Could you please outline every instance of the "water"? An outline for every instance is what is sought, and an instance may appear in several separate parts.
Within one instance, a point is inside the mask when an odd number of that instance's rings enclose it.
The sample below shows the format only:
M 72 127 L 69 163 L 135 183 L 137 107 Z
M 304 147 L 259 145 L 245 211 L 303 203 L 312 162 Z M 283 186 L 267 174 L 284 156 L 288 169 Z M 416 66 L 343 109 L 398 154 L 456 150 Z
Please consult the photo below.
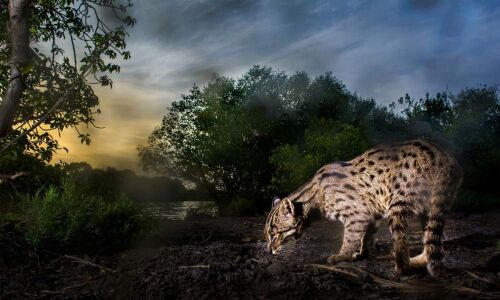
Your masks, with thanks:
M 186 218 L 190 214 L 196 214 L 196 213 L 205 215 L 214 216 L 218 215 L 218 209 L 214 201 L 186 201 L 168 202 L 152 202 L 146 203 L 144 211 L 150 215 L 156 217 L 160 217 L 169 219 L 174 220 L 182 220 Z

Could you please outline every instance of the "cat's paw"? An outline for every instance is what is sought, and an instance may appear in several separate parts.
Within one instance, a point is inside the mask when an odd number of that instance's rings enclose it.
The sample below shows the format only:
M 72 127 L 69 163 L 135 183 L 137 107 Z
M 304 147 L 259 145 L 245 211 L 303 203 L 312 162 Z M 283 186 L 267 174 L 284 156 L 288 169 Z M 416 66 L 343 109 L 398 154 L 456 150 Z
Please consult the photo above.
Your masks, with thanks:
M 353 260 L 352 255 L 342 254 L 337 254 L 333 255 L 332 254 L 329 258 L 328 256 L 327 263 L 330 264 L 336 264 L 342 262 L 348 262 Z
M 427 268 L 429 275 L 434 279 L 440 280 L 444 280 L 448 279 L 448 275 L 446 271 L 443 266 L 431 268 L 428 264 Z
M 408 274 L 409 272 L 409 266 L 407 265 L 400 266 L 396 265 L 395 268 L 395 274 L 399 276 Z
M 369 254 L 369 252 L 367 251 L 363 251 L 361 252 L 357 252 L 352 255 L 352 261 L 360 261 L 365 259 L 368 258 Z

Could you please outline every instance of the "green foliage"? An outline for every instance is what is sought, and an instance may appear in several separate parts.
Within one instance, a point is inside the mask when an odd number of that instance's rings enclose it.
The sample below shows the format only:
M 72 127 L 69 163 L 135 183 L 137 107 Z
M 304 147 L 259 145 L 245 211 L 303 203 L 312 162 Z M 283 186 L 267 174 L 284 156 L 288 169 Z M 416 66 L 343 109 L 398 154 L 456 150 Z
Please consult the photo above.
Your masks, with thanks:
M 377 105 L 373 99 L 364 99 L 348 91 L 344 85 L 330 73 L 312 79 L 304 72 L 289 75 L 264 67 L 254 66 L 240 78 L 214 77 L 203 89 L 195 86 L 179 100 L 172 103 L 161 123 L 150 136 L 147 145 L 139 147 L 141 162 L 146 170 L 171 174 L 191 181 L 206 188 L 224 211 L 237 214 L 239 209 L 247 213 L 268 207 L 270 198 L 276 194 L 281 195 L 289 193 L 302 184 L 323 164 L 339 160 L 349 160 L 376 143 L 415 138 L 429 138 L 451 149 L 463 165 L 465 173 L 465 188 L 479 194 L 480 198 L 489 199 L 499 195 L 494 182 L 500 169 L 500 107 L 497 89 L 487 86 L 464 90 L 458 94 L 442 93 L 416 100 L 407 95 L 399 100 L 399 105 L 403 105 L 402 113 L 396 113 L 395 102 L 388 107 Z M 473 203 L 466 199 L 462 203 Z
M 330 119 L 320 119 L 312 122 L 309 128 L 305 130 L 305 140 L 303 146 L 286 144 L 277 147 L 272 154 L 270 158 L 270 163 L 275 167 L 276 172 L 272 180 L 276 190 L 283 191 L 290 193 L 301 185 L 306 181 L 323 165 L 328 162 L 349 160 L 368 148 L 369 143 L 368 138 L 364 136 L 360 129 L 347 124 L 338 123 Z
M 32 60 L 30 65 L 23 70 L 25 81 L 25 90 L 15 117 L 12 132 L 0 141 L 0 149 L 13 140 L 14 146 L 8 149 L 12 153 L 6 153 L 2 148 L 0 160 L 14 153 L 29 153 L 41 160 L 48 162 L 60 147 L 56 137 L 63 130 L 70 128 L 75 129 L 82 143 L 90 144 L 90 135 L 78 130 L 78 124 L 94 125 L 94 116 L 100 112 L 98 108 L 99 100 L 93 90 L 92 85 L 113 86 L 109 75 L 120 71 L 120 66 L 114 62 L 117 58 L 130 59 L 130 53 L 125 50 L 127 34 L 124 27 L 135 25 L 135 20 L 127 14 L 127 9 L 133 5 L 130 1 L 102 0 L 95 1 L 81 0 L 40 0 L 32 2 L 31 15 L 30 43 L 32 47 Z M 8 37 L 2 29 L 0 36 L 0 96 L 5 93 L 9 80 L 9 54 Z M 8 10 L 1 10 L 0 15 L 0 28 L 6 28 Z M 19 138 L 21 133 L 41 120 L 42 124 L 23 138 Z M 103 16 L 98 14 L 107 14 L 116 17 L 105 22 Z
M 500 168 L 500 100 L 497 89 L 493 87 L 481 86 L 483 87 L 466 89 L 455 95 L 444 93 L 439 93 L 434 97 L 428 97 L 415 101 L 406 96 L 405 121 L 405 127 L 411 137 L 423 137 L 435 139 L 449 146 L 459 160 L 464 170 L 464 188 L 481 194 L 481 198 L 488 198 L 492 196 L 500 196 L 496 187 L 496 178 Z M 467 204 L 475 201 L 463 200 Z
M 140 210 L 126 197 L 120 196 L 115 199 L 105 199 L 99 196 L 90 196 L 82 194 L 74 180 L 65 179 L 61 187 L 50 186 L 45 191 L 41 190 L 33 196 L 26 196 L 23 202 L 23 212 L 27 221 L 27 230 L 26 237 L 29 243 L 36 247 L 61 247 L 68 248 L 73 251 L 84 252 L 100 252 L 113 251 L 125 245 L 129 240 L 141 228 Z
M 254 66 L 240 78 L 214 77 L 204 89 L 193 87 L 188 95 L 182 95 L 181 99 L 174 102 L 158 127 L 152 132 L 147 145 L 139 148 L 142 164 L 145 169 L 158 172 L 170 172 L 206 188 L 221 206 L 240 198 L 255 204 L 254 208 L 267 207 L 269 198 L 275 193 L 284 193 L 306 176 L 317 166 L 329 162 L 333 159 L 347 159 L 350 154 L 358 153 L 369 145 L 365 125 L 370 121 L 360 112 L 376 110 L 373 101 L 363 100 L 349 93 L 343 84 L 329 73 L 312 80 L 304 73 L 298 73 L 290 76 L 267 67 Z M 282 167 L 277 161 L 287 155 L 296 159 L 295 165 L 304 170 L 290 176 L 294 177 L 288 187 L 283 189 L 289 176 L 276 175 L 276 167 L 287 170 L 286 161 Z M 272 177 L 279 184 L 271 184 Z M 270 160 L 273 153 L 276 157 Z

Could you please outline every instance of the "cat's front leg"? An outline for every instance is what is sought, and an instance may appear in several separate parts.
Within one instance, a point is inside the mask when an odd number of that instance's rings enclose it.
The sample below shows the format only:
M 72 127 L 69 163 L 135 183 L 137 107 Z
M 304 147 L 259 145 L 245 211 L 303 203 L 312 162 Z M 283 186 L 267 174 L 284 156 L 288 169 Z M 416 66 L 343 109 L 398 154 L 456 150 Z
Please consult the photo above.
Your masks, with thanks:
M 331 255 L 326 261 L 330 264 L 335 264 L 341 262 L 350 262 L 362 259 L 363 257 L 362 242 L 364 237 L 371 222 L 370 220 L 361 220 L 357 220 L 347 221 L 345 226 L 344 231 L 343 241 L 341 249 L 338 254 Z

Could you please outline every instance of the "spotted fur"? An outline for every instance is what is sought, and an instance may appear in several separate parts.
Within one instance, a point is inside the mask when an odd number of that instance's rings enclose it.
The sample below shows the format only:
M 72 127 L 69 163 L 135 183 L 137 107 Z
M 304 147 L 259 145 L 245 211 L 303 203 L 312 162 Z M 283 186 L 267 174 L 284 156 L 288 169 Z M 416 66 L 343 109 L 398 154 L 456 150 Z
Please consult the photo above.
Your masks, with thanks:
M 329 263 L 358 260 L 367 256 L 373 236 L 381 219 L 387 219 L 392 236 L 396 269 L 396 273 L 405 273 L 410 269 L 426 267 L 430 275 L 437 277 L 444 275 L 442 261 L 443 254 L 442 243 L 443 229 L 445 221 L 443 213 L 450 207 L 462 181 L 462 171 L 455 159 L 448 153 L 431 142 L 423 140 L 412 140 L 400 143 L 376 146 L 350 161 L 333 163 L 324 166 L 304 185 L 284 199 L 275 202 L 266 222 L 265 233 L 269 251 L 276 254 L 284 243 L 292 237 L 298 237 L 301 233 L 305 221 L 312 210 L 317 209 L 328 219 L 341 221 L 344 225 L 344 235 L 341 250 L 327 259 Z M 408 219 L 414 216 L 421 217 L 425 226 L 423 241 L 424 247 L 423 253 L 413 258 L 409 257 L 406 241 L 406 234 Z

